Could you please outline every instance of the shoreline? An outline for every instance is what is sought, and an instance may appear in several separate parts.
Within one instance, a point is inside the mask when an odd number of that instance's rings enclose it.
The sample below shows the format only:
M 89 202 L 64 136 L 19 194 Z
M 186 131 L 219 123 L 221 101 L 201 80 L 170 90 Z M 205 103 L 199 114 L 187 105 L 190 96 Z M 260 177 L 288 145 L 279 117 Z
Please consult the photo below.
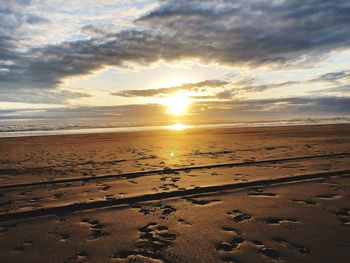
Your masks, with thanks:
M 0 139 L 15 138 L 37 137 L 50 136 L 84 135 L 95 134 L 103 134 L 126 133 L 164 131 L 186 131 L 202 129 L 226 129 L 224 128 L 233 129 L 265 128 L 284 127 L 288 127 L 319 126 L 346 125 L 350 125 L 350 122 L 333 122 L 297 123 L 282 123 L 280 121 L 275 123 L 271 122 L 257 123 L 232 123 L 210 124 L 186 124 L 178 123 L 171 125 L 147 126 L 138 126 L 116 127 L 93 128 L 69 129 L 43 130 L 12 131 L 0 131 Z

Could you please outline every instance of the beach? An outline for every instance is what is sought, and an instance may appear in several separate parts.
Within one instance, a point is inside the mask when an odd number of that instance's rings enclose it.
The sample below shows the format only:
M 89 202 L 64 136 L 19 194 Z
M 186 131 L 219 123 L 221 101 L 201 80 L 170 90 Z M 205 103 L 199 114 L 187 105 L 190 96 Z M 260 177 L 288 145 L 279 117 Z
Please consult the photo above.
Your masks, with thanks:
M 350 262 L 350 124 L 332 125 L 307 125 L 272 127 L 222 128 L 200 128 L 173 130 L 158 130 L 106 133 L 0 138 L 0 248 L 1 262 L 57 262 L 61 263 L 76 262 L 314 262 Z

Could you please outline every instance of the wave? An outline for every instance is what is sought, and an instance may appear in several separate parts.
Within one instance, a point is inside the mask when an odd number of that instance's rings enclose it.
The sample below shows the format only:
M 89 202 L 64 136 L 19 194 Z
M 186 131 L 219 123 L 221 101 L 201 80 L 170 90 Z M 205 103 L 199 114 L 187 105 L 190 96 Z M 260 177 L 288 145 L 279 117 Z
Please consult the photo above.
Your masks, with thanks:
M 97 125 L 75 124 L 70 124 L 62 123 L 58 124 L 44 123 L 46 124 L 38 123 L 28 123 L 24 122 L 18 123 L 8 123 L 0 124 L 0 137 L 13 137 L 36 136 L 57 135 L 80 134 L 99 133 L 122 132 L 144 131 L 157 130 L 179 130 L 193 128 L 216 128 L 239 127 L 256 127 L 306 125 L 329 124 L 345 124 L 350 123 L 350 117 L 333 117 L 329 118 L 303 118 L 283 120 L 252 121 L 242 122 L 218 123 L 182 124 L 178 123 L 167 125 L 155 125 L 149 126 L 145 125 L 141 126 L 126 124 L 122 126 L 108 125 Z

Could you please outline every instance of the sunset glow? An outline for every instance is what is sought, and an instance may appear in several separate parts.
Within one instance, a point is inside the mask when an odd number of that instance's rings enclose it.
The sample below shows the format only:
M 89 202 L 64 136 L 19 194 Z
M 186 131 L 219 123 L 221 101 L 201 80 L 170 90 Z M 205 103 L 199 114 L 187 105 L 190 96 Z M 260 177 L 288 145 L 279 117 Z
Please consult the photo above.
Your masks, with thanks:
M 350 15 L 350 0 L 316 0 L 302 1 L 280 0 L 70 0 L 0 0 L 0 205 L 0 263 L 131 262 L 205 263 L 210 262 L 322 262 L 343 263 L 350 262 Z
M 176 115 L 176 116 L 185 114 L 188 110 L 192 102 L 190 98 L 189 99 L 186 95 L 180 94 L 175 94 L 177 95 L 167 97 L 162 99 L 161 102 L 161 104 L 165 105 L 167 108 L 167 113 L 172 115 Z

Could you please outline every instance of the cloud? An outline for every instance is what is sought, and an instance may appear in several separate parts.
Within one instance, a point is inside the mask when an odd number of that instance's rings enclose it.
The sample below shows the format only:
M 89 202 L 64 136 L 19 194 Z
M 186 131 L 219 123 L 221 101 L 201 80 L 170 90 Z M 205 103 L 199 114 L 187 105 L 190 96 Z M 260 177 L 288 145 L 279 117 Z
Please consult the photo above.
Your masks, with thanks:
M 224 81 L 220 80 L 205 80 L 205 81 L 194 83 L 189 83 L 178 86 L 173 87 L 161 88 L 154 89 L 136 90 L 124 90 L 119 92 L 115 92 L 111 95 L 126 97 L 151 97 L 168 94 L 172 94 L 177 92 L 186 90 L 189 91 L 197 91 L 200 89 L 205 89 L 212 88 L 223 87 L 229 83 L 229 82 Z
M 26 12 L 25 9 L 29 7 L 32 1 L 28 0 L 14 0 L 12 1 L 0 0 L 0 25 L 1 23 L 0 32 L 0 89 L 11 87 L 25 87 L 27 83 L 31 87 L 32 82 L 28 76 L 31 74 L 28 70 L 30 54 L 21 52 L 23 46 L 21 40 L 28 41 L 27 37 L 30 32 L 21 30 L 27 25 L 35 25 L 48 23 L 49 20 L 40 16 Z
M 274 83 L 259 84 L 258 80 L 252 79 L 247 80 L 243 79 L 239 81 L 233 82 L 230 84 L 235 88 L 230 88 L 222 94 L 231 94 L 231 96 L 239 94 L 248 94 L 254 92 L 263 92 L 272 89 L 278 89 L 289 88 L 292 86 L 301 86 L 306 87 L 309 85 L 314 84 L 327 83 L 329 87 L 318 89 L 319 90 L 308 91 L 308 93 L 317 93 L 320 95 L 326 93 L 335 92 L 340 93 L 349 92 L 350 76 L 350 70 L 340 70 L 342 71 L 329 72 L 318 76 L 312 77 L 302 80 L 292 80 Z
M 186 47 L 192 55 L 208 60 L 227 64 L 244 63 L 257 64 L 275 62 L 287 62 L 305 54 L 332 50 L 338 47 L 348 47 L 349 42 L 348 29 L 345 29 L 345 25 L 349 25 L 350 21 L 348 14 L 350 10 L 350 4 L 343 1 L 321 0 L 301 1 L 269 1 L 265 0 L 253 1 L 230 1 L 226 0 L 216 1 L 170 1 L 164 1 L 159 8 L 138 20 L 151 26 L 160 32 L 167 32 L 178 45 L 179 49 Z M 186 54 L 183 49 L 181 53 Z
M 41 17 L 36 15 L 28 15 L 26 18 L 25 22 L 32 25 L 39 24 L 45 24 L 50 22 L 50 20 L 46 18 Z
M 337 82 L 343 80 L 348 80 L 350 83 L 350 70 L 344 70 L 342 71 L 332 72 L 324 74 L 318 77 L 316 80 L 321 81 L 326 81 Z
M 215 63 L 228 66 L 246 66 L 252 68 L 262 65 L 277 65 L 280 69 L 301 61 L 314 61 L 332 52 L 350 48 L 350 2 L 341 0 L 275 1 L 261 0 L 255 1 L 239 0 L 235 1 L 163 0 L 154 8 L 134 21 L 132 26 L 114 28 L 114 23 L 106 24 L 106 17 L 100 17 L 96 20 L 85 22 L 86 17 L 69 21 L 77 27 L 77 33 L 55 42 L 45 40 L 45 34 L 51 26 L 61 26 L 53 23 L 55 16 L 38 12 L 37 1 L 0 1 L 0 96 L 2 102 L 43 103 L 48 104 L 65 104 L 69 99 L 89 97 L 86 93 L 62 90 L 57 87 L 68 77 L 86 75 L 107 66 L 127 67 L 148 66 L 158 61 L 176 62 L 187 59 L 195 59 L 205 63 Z M 182 91 L 192 91 L 195 102 L 192 104 L 190 114 L 182 117 L 195 122 L 254 118 L 265 117 L 340 115 L 350 115 L 350 99 L 349 95 L 350 73 L 348 68 L 300 80 L 292 80 L 265 83 L 260 80 L 252 78 L 238 78 L 230 81 L 217 79 L 185 84 L 178 86 L 154 89 L 130 89 L 112 93 L 112 95 L 124 97 L 148 97 L 161 96 Z M 37 116 L 52 118 L 96 118 L 122 121 L 124 124 L 139 123 L 149 124 L 169 119 L 161 105 L 148 104 L 113 107 L 87 107 L 64 109 L 47 109 L 43 112 L 36 112 Z M 262 99 L 247 99 L 251 94 L 272 89 L 286 89 L 310 85 L 314 87 L 319 83 L 323 85 L 319 90 L 307 92 L 308 97 L 299 97 Z M 37 46 L 34 41 L 42 34 L 44 41 Z M 106 1 L 105 5 L 113 11 L 115 6 Z M 21 112 L 8 112 L 8 119 L 13 114 L 21 116 Z M 77 9 L 82 2 L 76 0 L 74 4 Z M 89 1 L 90 8 L 94 5 L 94 1 Z
M 111 93 L 112 95 L 124 97 L 153 97 L 176 93 L 180 91 L 192 91 L 191 95 L 193 99 L 206 100 L 211 100 L 215 99 L 222 100 L 230 100 L 234 99 L 238 96 L 247 96 L 252 93 L 263 92 L 272 89 L 286 89 L 293 86 L 298 87 L 304 87 L 310 85 L 325 83 L 328 85 L 327 86 L 317 90 L 306 91 L 307 93 L 312 94 L 325 95 L 329 93 L 344 93 L 349 92 L 350 78 L 350 70 L 341 70 L 343 71 L 330 72 L 302 80 L 275 82 L 261 84 L 258 79 L 248 78 L 237 78 L 234 80 L 229 81 L 217 80 L 207 80 L 196 83 L 189 83 L 178 86 L 153 89 L 141 89 L 125 90 Z
M 273 64 L 286 65 L 306 58 L 315 59 L 334 50 L 350 48 L 350 2 L 341 0 L 275 1 L 262 0 L 254 1 L 239 0 L 235 1 L 163 0 L 158 7 L 136 20 L 133 28 L 115 32 L 103 32 L 90 39 L 71 41 L 32 49 L 26 52 L 13 52 L 17 47 L 7 34 L 7 40 L 0 42 L 0 60 L 11 58 L 14 63 L 6 67 L 7 72 L 0 74 L 0 86 L 19 88 L 24 87 L 52 88 L 58 85 L 67 77 L 88 74 L 107 65 L 122 67 L 132 64 L 149 65 L 160 60 L 169 61 L 178 61 L 184 59 L 198 59 L 205 63 L 217 63 L 227 65 L 248 65 L 252 67 L 265 64 Z M 8 19 L 5 29 L 16 25 Z M 15 1 L 21 4 L 28 4 L 30 1 Z M 6 10 L 2 12 L 6 15 L 12 13 Z
M 294 97 L 270 99 L 242 100 L 220 101 L 214 101 L 198 103 L 197 104 L 198 111 L 204 108 L 206 119 L 211 119 L 220 118 L 221 121 L 236 119 L 256 119 L 263 118 L 263 119 L 275 117 L 281 118 L 300 117 L 340 116 L 342 115 L 349 116 L 350 112 L 350 97 L 324 96 L 319 97 Z
M 70 91 L 66 90 L 54 89 L 50 90 L 36 89 L 30 88 L 32 89 L 26 89 L 22 88 L 20 91 L 13 89 L 0 89 L 0 102 L 14 102 L 40 104 L 65 104 L 68 99 L 85 98 L 92 96 L 86 93 Z
M 253 120 L 263 121 L 270 119 L 279 119 L 284 120 L 292 118 L 313 118 L 341 116 L 350 116 L 350 97 L 338 97 L 334 96 L 312 97 L 295 97 L 275 99 L 243 100 L 221 101 L 211 101 L 197 102 L 191 105 L 189 114 L 179 117 L 182 122 L 196 123 L 241 122 L 247 122 Z M 169 117 L 162 105 L 154 104 L 146 104 L 142 105 L 127 105 L 111 107 L 99 107 L 59 108 L 45 109 L 44 114 L 42 111 L 4 110 L 0 110 L 0 119 L 13 120 L 22 118 L 35 119 L 44 119 L 43 123 L 51 122 L 55 125 L 64 123 L 87 126 L 109 126 L 152 125 L 169 124 Z
M 341 85 L 343 86 L 338 86 L 334 87 L 321 89 L 317 90 L 310 91 L 307 93 L 312 94 L 328 94 L 332 95 L 337 94 L 341 95 L 345 94 L 350 95 L 350 85 Z
M 50 21 L 48 19 L 33 13 L 29 12 L 27 8 L 30 8 L 32 1 L 30 0 L 13 0 L 9 1 L 5 0 L 0 0 L 0 24 L 1 22 L 0 35 L 2 37 L 12 37 L 18 40 L 22 37 L 19 33 L 24 33 L 19 29 L 27 24 L 33 25 L 49 23 Z

